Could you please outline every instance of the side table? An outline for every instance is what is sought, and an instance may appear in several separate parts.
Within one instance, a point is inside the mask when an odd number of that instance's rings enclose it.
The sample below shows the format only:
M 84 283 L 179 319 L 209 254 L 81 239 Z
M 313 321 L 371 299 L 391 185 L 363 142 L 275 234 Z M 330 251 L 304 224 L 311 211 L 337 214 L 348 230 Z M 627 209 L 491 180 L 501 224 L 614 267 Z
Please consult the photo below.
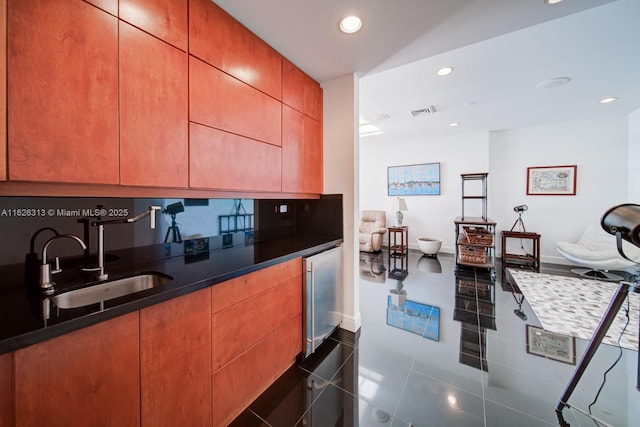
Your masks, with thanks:
M 396 257 L 402 257 L 408 253 L 408 226 L 401 226 L 399 227 L 393 226 L 388 228 L 388 234 L 389 232 L 388 241 L 389 239 L 388 248 L 388 252 L 389 258 Z
M 532 271 L 539 272 L 540 266 L 540 234 L 531 232 L 502 231 L 502 260 L 503 270 L 508 267 L 527 269 Z M 530 240 L 531 242 L 527 246 L 531 246 L 531 253 L 510 253 L 507 247 L 508 239 L 513 239 Z

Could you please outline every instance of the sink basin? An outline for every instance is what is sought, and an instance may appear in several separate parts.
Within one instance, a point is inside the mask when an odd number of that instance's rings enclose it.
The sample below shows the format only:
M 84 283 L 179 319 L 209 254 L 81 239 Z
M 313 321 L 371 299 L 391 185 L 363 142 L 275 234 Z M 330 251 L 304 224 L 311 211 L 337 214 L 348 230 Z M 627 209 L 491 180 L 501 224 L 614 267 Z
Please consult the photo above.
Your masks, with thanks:
M 173 278 L 170 276 L 157 272 L 153 272 L 114 280 L 97 284 L 83 288 L 70 291 L 57 295 L 52 298 L 53 303 L 58 307 L 62 309 L 67 309 L 81 307 L 105 301 L 138 292 L 156 287 L 170 282 Z

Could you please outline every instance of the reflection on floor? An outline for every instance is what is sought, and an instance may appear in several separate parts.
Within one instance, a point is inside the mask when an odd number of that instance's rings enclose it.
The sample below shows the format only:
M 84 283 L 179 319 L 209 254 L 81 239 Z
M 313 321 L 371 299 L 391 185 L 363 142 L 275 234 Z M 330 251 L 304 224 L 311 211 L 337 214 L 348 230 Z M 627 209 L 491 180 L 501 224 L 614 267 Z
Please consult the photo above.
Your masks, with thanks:
M 544 350 L 527 346 L 527 331 L 541 326 L 525 298 L 502 280 L 499 266 L 495 283 L 486 270 L 464 269 L 455 273 L 452 255 L 439 254 L 437 258 L 421 257 L 422 253 L 410 251 L 405 259 L 387 261 L 385 250 L 376 254 L 360 253 L 360 304 L 362 327 L 359 336 L 340 330 L 322 345 L 318 352 L 306 361 L 291 368 L 234 422 L 233 426 L 439 426 L 515 426 L 519 427 L 559 425 L 554 411 L 558 399 L 574 369 L 572 353 L 562 362 L 563 353 L 545 354 Z M 604 373 L 621 354 L 619 362 L 607 375 L 606 383 L 590 412 L 612 426 L 635 426 L 640 418 L 640 392 L 636 391 L 637 352 L 602 344 L 569 402 L 573 407 L 564 409 L 564 417 L 573 427 L 598 425 L 578 410 L 586 411 L 598 392 Z M 541 272 L 556 275 L 572 275 L 564 266 L 542 265 Z M 578 338 L 572 348 L 578 361 L 588 342 Z

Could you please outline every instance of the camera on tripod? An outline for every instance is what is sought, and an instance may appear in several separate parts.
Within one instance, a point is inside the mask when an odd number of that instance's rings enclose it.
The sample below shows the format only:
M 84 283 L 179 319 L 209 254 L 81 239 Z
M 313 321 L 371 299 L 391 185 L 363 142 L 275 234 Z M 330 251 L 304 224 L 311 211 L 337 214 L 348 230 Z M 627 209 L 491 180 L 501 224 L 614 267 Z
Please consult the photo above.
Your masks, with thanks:
M 167 243 L 171 235 L 171 242 L 182 243 L 180 231 L 175 219 L 177 214 L 185 211 L 184 206 L 182 202 L 177 202 L 167 206 L 161 213 L 169 214 L 172 220 L 171 225 L 168 229 L 165 238 L 164 242 Z
M 514 207 L 514 211 L 520 214 L 528 210 L 528 206 L 524 204 L 523 205 L 519 205 Z

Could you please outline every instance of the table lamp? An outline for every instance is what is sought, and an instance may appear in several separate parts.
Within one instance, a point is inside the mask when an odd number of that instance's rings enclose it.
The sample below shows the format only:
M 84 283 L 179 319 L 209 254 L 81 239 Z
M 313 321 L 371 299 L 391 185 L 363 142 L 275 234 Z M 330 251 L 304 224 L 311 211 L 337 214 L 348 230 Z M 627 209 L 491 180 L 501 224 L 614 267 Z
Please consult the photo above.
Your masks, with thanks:
M 393 208 L 396 212 L 395 213 L 395 222 L 394 227 L 401 227 L 403 219 L 403 212 L 408 210 L 406 202 L 404 198 L 397 197 L 393 202 Z

